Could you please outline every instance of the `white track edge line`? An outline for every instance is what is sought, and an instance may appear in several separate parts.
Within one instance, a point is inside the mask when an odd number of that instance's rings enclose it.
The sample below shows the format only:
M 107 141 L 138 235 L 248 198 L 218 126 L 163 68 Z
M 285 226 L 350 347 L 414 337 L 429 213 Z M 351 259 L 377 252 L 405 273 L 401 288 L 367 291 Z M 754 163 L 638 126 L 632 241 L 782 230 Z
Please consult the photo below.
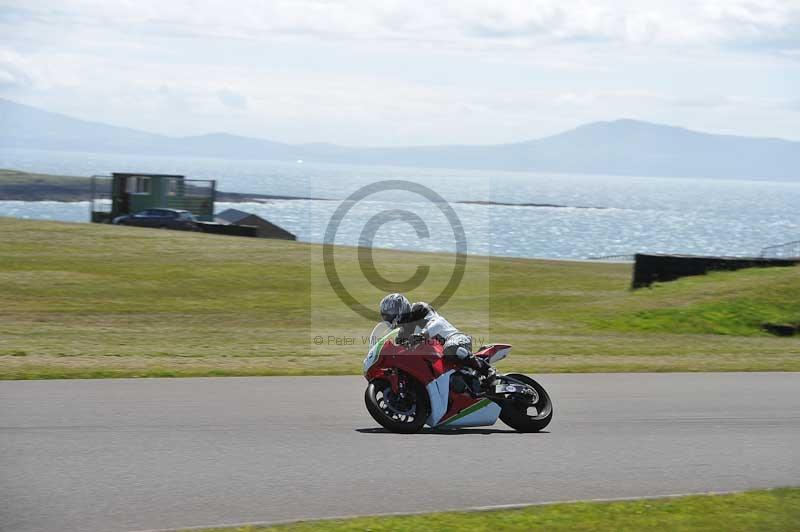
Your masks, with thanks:
M 362 514 L 321 517 L 297 518 L 275 521 L 248 522 L 204 525 L 178 528 L 167 528 L 134 530 L 128 532 L 170 532 L 193 531 L 218 528 L 261 527 L 267 527 L 306 522 L 334 521 L 370 517 L 396 517 L 459 512 L 487 512 L 508 509 L 521 509 L 532 507 L 562 504 L 620 502 L 628 501 L 666 499 L 705 495 L 710 496 L 729 495 L 745 493 L 751 491 L 769 491 L 790 486 L 746 489 L 742 490 L 691 492 L 654 495 L 621 497 L 559 500 L 529 503 L 521 503 L 503 504 L 462 508 L 452 508 L 429 511 L 407 512 L 394 512 L 370 514 Z

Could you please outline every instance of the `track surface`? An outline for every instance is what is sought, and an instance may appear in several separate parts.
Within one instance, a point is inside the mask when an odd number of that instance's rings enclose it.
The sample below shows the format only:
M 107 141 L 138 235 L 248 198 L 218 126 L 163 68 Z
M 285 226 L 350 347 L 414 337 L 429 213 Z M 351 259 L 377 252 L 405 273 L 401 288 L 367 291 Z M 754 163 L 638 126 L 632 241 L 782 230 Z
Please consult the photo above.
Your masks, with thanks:
M 374 513 L 428 511 L 486 505 L 747 489 L 800 484 L 800 374 L 767 374 L 636 374 L 542 375 L 540 379 L 554 399 L 556 412 L 548 433 L 523 435 L 511 432 L 501 423 L 492 428 L 401 436 L 379 431 L 363 407 L 364 380 L 354 377 L 242 378 L 0 382 L 0 530 L 121 531 Z

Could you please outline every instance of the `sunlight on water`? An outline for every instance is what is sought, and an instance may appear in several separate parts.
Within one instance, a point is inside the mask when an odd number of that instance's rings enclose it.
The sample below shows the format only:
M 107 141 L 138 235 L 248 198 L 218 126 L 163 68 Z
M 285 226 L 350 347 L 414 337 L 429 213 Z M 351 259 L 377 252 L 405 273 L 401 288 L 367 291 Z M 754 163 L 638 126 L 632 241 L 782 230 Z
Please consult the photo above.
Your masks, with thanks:
M 240 161 L 17 150 L 0 150 L 0 167 L 76 176 L 119 171 L 178 173 L 192 177 L 217 179 L 220 190 L 320 198 L 342 199 L 360 186 L 386 179 L 402 179 L 425 184 L 450 201 L 466 229 L 469 253 L 530 257 L 573 258 L 631 253 L 639 251 L 726 255 L 752 255 L 771 244 L 800 239 L 800 183 L 573 175 L 557 175 L 400 168 L 389 168 L 264 161 Z M 436 208 L 402 193 L 377 195 L 363 200 L 342 222 L 336 242 L 355 246 L 366 221 L 375 213 L 402 205 L 428 222 L 431 237 L 421 239 L 405 224 L 377 232 L 376 246 L 434 251 L 454 251 L 452 232 Z M 216 204 L 218 211 L 233 207 L 260 215 L 298 235 L 299 240 L 321 242 L 326 226 L 339 201 L 277 200 L 261 203 Z M 72 203 L 0 201 L 0 216 L 83 222 L 88 220 L 89 202 Z M 562 205 L 566 208 L 463 204 L 463 200 Z

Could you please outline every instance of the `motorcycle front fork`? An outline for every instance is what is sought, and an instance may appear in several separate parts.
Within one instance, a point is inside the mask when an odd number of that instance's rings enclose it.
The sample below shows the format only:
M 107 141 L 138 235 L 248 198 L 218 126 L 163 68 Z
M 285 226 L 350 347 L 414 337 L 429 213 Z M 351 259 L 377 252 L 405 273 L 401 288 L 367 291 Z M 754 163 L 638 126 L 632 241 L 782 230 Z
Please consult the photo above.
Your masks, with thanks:
M 403 387 L 400 381 L 399 376 L 397 371 L 393 369 L 388 369 L 384 371 L 384 374 L 391 387 L 392 393 L 396 395 L 400 394 Z

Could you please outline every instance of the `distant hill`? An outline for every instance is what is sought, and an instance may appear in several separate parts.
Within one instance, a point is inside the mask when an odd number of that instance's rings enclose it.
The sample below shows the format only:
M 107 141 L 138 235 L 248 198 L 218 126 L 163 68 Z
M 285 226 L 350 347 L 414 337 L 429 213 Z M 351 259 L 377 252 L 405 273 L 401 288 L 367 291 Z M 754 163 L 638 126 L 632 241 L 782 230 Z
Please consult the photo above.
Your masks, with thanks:
M 471 169 L 484 169 L 674 177 L 698 177 L 748 179 L 800 180 L 800 142 L 777 139 L 708 134 L 682 128 L 625 119 L 587 124 L 554 136 L 516 143 L 480 146 L 420 146 L 389 148 L 360 148 L 321 143 L 295 145 L 268 140 L 218 133 L 186 137 L 172 137 L 94 122 L 84 121 L 0 98 L 0 146 L 50 150 L 69 150 L 154 155 L 200 156 L 239 159 L 303 160 L 307 162 L 331 162 L 349 164 L 389 165 Z

